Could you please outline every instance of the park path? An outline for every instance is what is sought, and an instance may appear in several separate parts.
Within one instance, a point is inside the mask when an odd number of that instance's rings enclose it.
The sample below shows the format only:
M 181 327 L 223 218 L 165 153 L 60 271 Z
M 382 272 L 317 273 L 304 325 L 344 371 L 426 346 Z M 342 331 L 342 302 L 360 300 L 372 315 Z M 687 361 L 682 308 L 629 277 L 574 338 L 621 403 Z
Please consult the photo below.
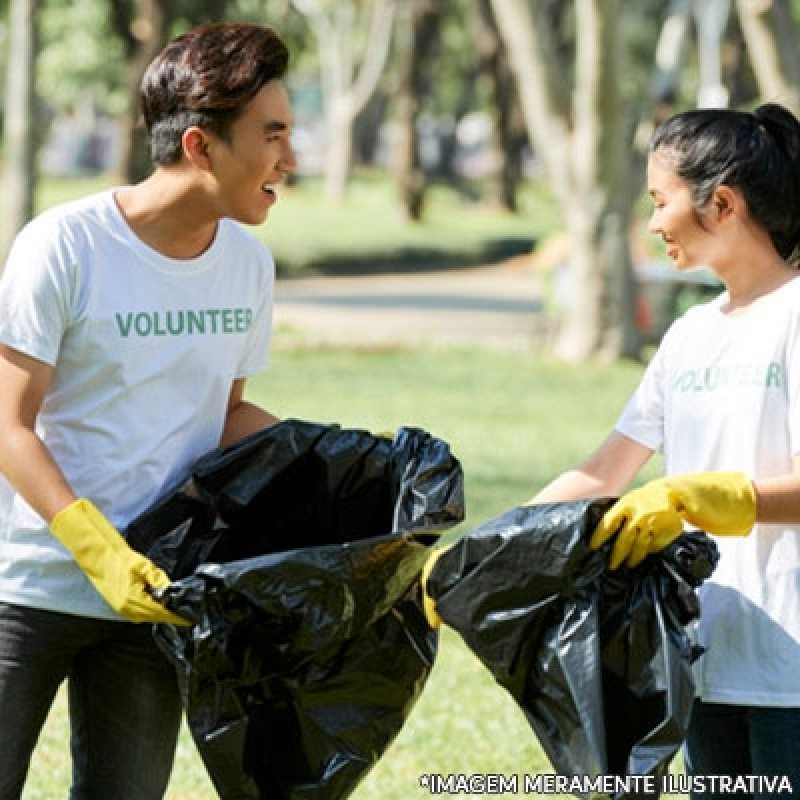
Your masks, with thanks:
M 427 343 L 437 345 L 473 345 L 516 350 L 531 349 L 542 321 L 539 277 L 529 259 L 514 259 L 499 265 L 455 270 L 403 274 L 289 279 L 277 281 L 274 316 L 276 344 L 290 344 L 371 347 Z

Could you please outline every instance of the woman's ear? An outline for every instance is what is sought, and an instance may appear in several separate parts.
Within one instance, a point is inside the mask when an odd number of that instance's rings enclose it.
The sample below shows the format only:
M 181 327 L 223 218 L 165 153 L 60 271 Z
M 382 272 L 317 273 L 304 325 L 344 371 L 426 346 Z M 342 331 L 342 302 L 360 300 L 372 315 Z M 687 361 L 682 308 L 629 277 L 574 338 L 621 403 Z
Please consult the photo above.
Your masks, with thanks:
M 735 214 L 741 204 L 742 199 L 739 193 L 727 186 L 723 185 L 716 188 L 713 193 L 711 200 L 711 208 L 717 221 L 723 221 Z

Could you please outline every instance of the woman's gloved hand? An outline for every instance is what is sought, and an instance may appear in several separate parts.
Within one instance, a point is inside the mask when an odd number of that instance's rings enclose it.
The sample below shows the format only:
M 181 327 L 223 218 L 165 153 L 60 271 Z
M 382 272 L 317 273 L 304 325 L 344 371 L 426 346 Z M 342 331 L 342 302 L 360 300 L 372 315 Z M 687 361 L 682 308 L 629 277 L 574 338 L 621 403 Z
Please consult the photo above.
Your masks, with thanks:
M 66 547 L 97 590 L 113 609 L 132 622 L 165 623 L 176 625 L 189 625 L 187 621 L 168 610 L 153 598 L 150 589 L 165 588 L 171 582 L 167 574 L 147 558 L 133 550 L 106 518 L 88 499 L 80 498 L 54 516 L 50 526 L 51 531 Z
M 721 536 L 746 536 L 756 522 L 756 495 L 751 480 L 742 472 L 702 472 L 657 479 L 624 495 L 604 515 L 591 537 L 590 548 L 597 549 L 615 536 L 609 568 L 615 569 L 624 562 L 635 567 L 648 555 L 662 550 L 683 533 L 685 522 L 708 533 Z

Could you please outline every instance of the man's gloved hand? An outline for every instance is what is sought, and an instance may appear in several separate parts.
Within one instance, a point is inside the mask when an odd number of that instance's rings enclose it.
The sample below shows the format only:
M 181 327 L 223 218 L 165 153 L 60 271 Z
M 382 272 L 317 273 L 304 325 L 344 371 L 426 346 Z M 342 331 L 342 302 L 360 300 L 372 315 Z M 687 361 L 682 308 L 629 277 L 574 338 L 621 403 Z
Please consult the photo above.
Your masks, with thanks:
M 616 534 L 609 567 L 614 570 L 624 561 L 630 566 L 637 566 L 648 555 L 662 550 L 682 534 L 684 521 L 707 533 L 723 536 L 746 536 L 756 522 L 756 496 L 751 480 L 742 472 L 705 472 L 660 478 L 624 495 L 604 515 L 591 537 L 590 548 L 598 549 Z
M 434 549 L 430 554 L 423 568 L 421 575 L 421 583 L 423 594 L 423 607 L 429 626 L 433 629 L 439 628 L 442 623 L 442 619 L 436 608 L 435 602 L 428 592 L 427 585 L 430 574 L 436 562 L 440 556 L 451 547 L 447 547 Z
M 132 622 L 163 623 L 178 625 L 189 625 L 186 620 L 169 611 L 152 597 L 148 589 L 164 588 L 171 583 L 167 574 L 144 556 L 134 551 L 100 511 L 88 499 L 80 498 L 55 515 L 50 525 L 51 531 L 65 546 L 98 591 L 113 609 Z

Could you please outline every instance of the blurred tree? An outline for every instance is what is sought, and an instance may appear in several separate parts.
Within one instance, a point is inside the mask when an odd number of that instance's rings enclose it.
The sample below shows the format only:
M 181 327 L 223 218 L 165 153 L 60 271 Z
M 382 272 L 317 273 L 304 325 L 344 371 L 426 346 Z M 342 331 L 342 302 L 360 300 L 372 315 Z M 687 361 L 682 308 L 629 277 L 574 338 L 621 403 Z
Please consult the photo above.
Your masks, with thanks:
M 146 67 L 168 41 L 171 19 L 170 0 L 110 0 L 111 27 L 124 45 L 128 102 L 122 117 L 123 143 L 120 161 L 120 170 L 123 180 L 132 183 L 138 182 L 147 176 L 152 168 L 147 147 L 145 132 L 139 123 L 139 89 Z
M 741 28 L 762 99 L 784 104 L 796 113 L 800 113 L 800 54 L 797 47 L 798 30 L 791 4 L 786 0 L 737 0 L 736 4 Z
M 687 2 L 651 0 L 624 6 L 617 0 L 576 0 L 568 4 L 553 0 L 490 0 L 497 24 L 505 42 L 535 156 L 546 169 L 572 242 L 567 280 L 560 286 L 561 320 L 553 348 L 564 360 L 579 361 L 591 358 L 640 357 L 642 339 L 636 323 L 637 295 L 629 243 L 629 231 L 633 206 L 641 191 L 645 151 L 653 118 L 669 113 L 676 96 L 676 83 L 682 61 Z
M 40 30 L 40 49 L 37 61 L 37 75 L 40 97 L 52 115 L 68 113 L 76 109 L 90 107 L 116 117 L 125 107 L 127 100 L 124 90 L 124 54 L 120 43 L 109 25 L 109 0 L 72 0 L 68 4 L 58 0 L 40 0 L 39 24 Z
M 201 24 L 226 20 L 226 13 L 232 4 L 225 0 L 109 0 L 112 28 L 124 45 L 128 93 L 128 101 L 123 120 L 126 133 L 123 137 L 124 145 L 121 157 L 121 171 L 125 181 L 136 182 L 147 176 L 152 168 L 147 145 L 146 134 L 139 120 L 139 93 L 141 81 L 148 65 L 174 35 Z
M 473 6 L 472 23 L 477 50 L 480 57 L 481 71 L 488 85 L 488 96 L 492 119 L 491 138 L 491 171 L 488 177 L 487 200 L 491 206 L 513 212 L 517 211 L 517 189 L 522 177 L 522 155 L 528 139 L 511 72 L 507 52 L 503 45 L 491 5 L 490 0 L 476 0 Z
M 400 80 L 396 97 L 399 139 L 397 144 L 395 165 L 401 208 L 407 220 L 419 221 L 422 217 L 427 181 L 426 171 L 421 161 L 420 150 L 420 138 L 421 106 L 424 95 L 430 92 L 431 70 L 437 45 L 439 41 L 442 16 L 441 0 L 412 0 L 400 16 L 398 28 L 401 54 Z
M 39 0 L 11 0 L 10 11 L 9 40 L 15 45 L 9 49 L 7 72 L 4 123 L 4 218 L 2 252 L 4 258 L 16 233 L 31 217 L 33 212 L 35 181 L 35 163 L 39 140 L 35 124 L 36 116 L 36 56 L 38 48 L 38 22 Z
M 464 177 L 457 162 L 461 147 L 459 132 L 466 118 L 474 112 L 485 108 L 481 83 L 482 68 L 474 40 L 474 32 L 468 22 L 473 12 L 475 0 L 450 0 L 442 4 L 442 18 L 440 24 L 441 41 L 436 52 L 436 62 L 433 68 L 436 77 L 431 86 L 426 100 L 430 117 L 436 121 L 437 150 L 435 163 L 429 168 L 430 178 L 458 187 L 467 195 L 474 194 L 474 188 Z
M 546 167 L 571 236 L 570 294 L 555 346 L 558 356 L 574 362 L 601 355 L 612 358 L 638 355 L 638 343 L 633 322 L 634 292 L 627 236 L 632 199 L 629 195 L 628 161 L 625 156 L 626 127 L 620 87 L 622 46 L 619 0 L 575 0 L 567 17 L 565 4 L 549 1 L 529 3 L 525 0 L 491 0 L 497 23 L 506 44 L 536 156 Z M 565 46 L 564 25 L 574 25 L 574 46 Z
M 396 0 L 292 0 L 293 6 L 308 18 L 318 43 L 320 70 L 328 129 L 328 145 L 325 170 L 325 192 L 330 199 L 344 198 L 352 160 L 354 122 L 377 87 L 388 58 L 391 42 Z
M 424 197 L 430 183 L 439 181 L 458 188 L 471 199 L 481 198 L 492 208 L 515 211 L 516 190 L 521 177 L 521 160 L 528 138 L 504 48 L 498 34 L 488 0 L 413 0 L 401 6 L 396 26 L 394 55 L 382 84 L 391 97 L 394 123 L 391 154 L 406 218 L 419 219 L 424 211 Z
M 408 14 L 406 26 L 396 38 L 397 45 L 384 82 L 393 100 L 391 110 L 398 125 L 403 131 L 394 161 L 407 160 L 410 146 L 416 148 L 415 182 L 424 189 L 432 182 L 441 182 L 458 188 L 467 195 L 474 194 L 474 186 L 464 179 L 456 164 L 459 151 L 458 130 L 465 117 L 483 107 L 481 88 L 481 65 L 475 49 L 471 29 L 463 23 L 470 15 L 475 0 L 443 0 L 419 4 L 413 29 L 410 15 L 414 4 L 414 0 L 399 7 Z M 413 106 L 416 119 L 413 129 L 409 125 L 409 109 Z
M 394 92 L 389 92 L 389 86 L 391 71 L 387 70 L 379 85 L 365 106 L 361 113 L 357 115 L 354 125 L 353 160 L 353 165 L 375 165 L 379 163 L 383 154 L 385 128 Z

